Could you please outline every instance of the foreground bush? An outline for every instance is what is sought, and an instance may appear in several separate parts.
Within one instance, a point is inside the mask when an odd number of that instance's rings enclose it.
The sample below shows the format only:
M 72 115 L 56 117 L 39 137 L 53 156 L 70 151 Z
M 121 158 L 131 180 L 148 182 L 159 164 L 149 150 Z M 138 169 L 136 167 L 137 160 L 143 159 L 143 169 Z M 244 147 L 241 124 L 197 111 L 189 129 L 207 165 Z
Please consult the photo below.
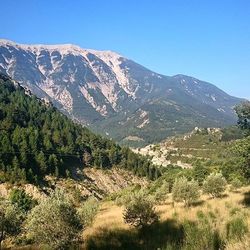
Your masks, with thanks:
M 18 234 L 21 230 L 21 226 L 24 218 L 23 215 L 22 211 L 16 206 L 6 201 L 1 200 L 0 203 L 0 248 L 1 250 L 2 241 L 9 236 L 13 236 Z
M 225 178 L 223 177 L 221 173 L 211 173 L 206 179 L 203 184 L 203 189 L 204 193 L 209 194 L 213 197 L 220 197 L 225 190 L 226 188 L 227 183 Z
M 144 227 L 153 223 L 157 221 L 158 221 L 158 216 L 155 211 L 154 206 L 153 200 L 140 191 L 138 194 L 134 194 L 131 200 L 127 205 L 126 203 L 124 214 L 124 222 L 132 225 L 136 227 Z
M 184 233 L 185 237 L 183 247 L 182 249 L 187 250 L 198 250 L 205 249 L 218 250 L 223 248 L 224 242 L 220 235 L 218 230 L 216 227 L 216 222 L 218 218 L 216 218 L 215 214 L 211 213 L 206 214 L 201 211 L 197 211 L 197 220 L 194 222 L 186 220 L 183 224 Z
M 236 215 L 227 222 L 226 227 L 226 232 L 228 240 L 240 240 L 245 236 L 248 231 L 248 226 L 246 218 L 242 217 L 244 216 Z
M 193 180 L 192 181 L 188 181 L 185 177 L 183 177 L 175 180 L 172 190 L 172 196 L 174 201 L 179 202 L 184 202 L 185 206 L 189 206 L 199 198 L 200 194 L 199 190 L 199 186 L 197 182 Z
M 25 228 L 27 232 L 27 236 L 37 244 L 47 245 L 51 248 L 55 249 L 60 248 L 64 248 L 70 245 L 72 241 L 78 239 L 78 234 L 82 228 L 75 209 L 71 203 L 67 200 L 65 196 L 62 192 L 57 190 L 49 197 L 43 200 L 40 204 L 33 208 L 28 216 Z
M 98 201 L 93 197 L 89 197 L 84 203 L 83 202 L 78 211 L 78 213 L 79 217 L 81 222 L 83 226 L 87 226 L 91 225 L 98 211 L 99 207 Z

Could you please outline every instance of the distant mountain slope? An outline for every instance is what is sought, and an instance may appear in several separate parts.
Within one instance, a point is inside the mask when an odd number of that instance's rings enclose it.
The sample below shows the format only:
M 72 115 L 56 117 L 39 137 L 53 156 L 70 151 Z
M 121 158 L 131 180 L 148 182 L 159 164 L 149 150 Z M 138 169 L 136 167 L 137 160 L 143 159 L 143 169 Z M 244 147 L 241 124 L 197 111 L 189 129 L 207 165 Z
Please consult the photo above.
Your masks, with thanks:
M 234 157 L 232 151 L 228 150 L 236 141 L 244 138 L 244 132 L 236 126 L 232 126 L 223 129 L 215 128 L 196 128 L 191 132 L 173 137 L 167 139 L 157 144 L 150 144 L 143 148 L 134 149 L 134 152 L 150 156 L 153 163 L 164 168 L 176 165 L 183 168 L 191 168 L 198 165 L 203 166 L 209 165 L 210 166 L 216 166 L 220 167 L 223 166 L 223 161 L 229 161 Z
M 170 77 L 158 74 L 116 53 L 109 51 L 98 51 L 85 49 L 72 45 L 23 45 L 5 40 L 0 40 L 0 72 L 8 75 L 28 88 L 40 98 L 46 98 L 51 101 L 66 114 L 80 122 L 87 125 L 101 133 L 107 134 L 121 143 L 132 144 L 144 144 L 160 140 L 170 135 L 186 132 L 197 126 L 221 127 L 235 122 L 235 115 L 232 109 L 235 104 L 239 103 L 241 99 L 230 96 L 213 85 L 193 78 L 181 75 Z

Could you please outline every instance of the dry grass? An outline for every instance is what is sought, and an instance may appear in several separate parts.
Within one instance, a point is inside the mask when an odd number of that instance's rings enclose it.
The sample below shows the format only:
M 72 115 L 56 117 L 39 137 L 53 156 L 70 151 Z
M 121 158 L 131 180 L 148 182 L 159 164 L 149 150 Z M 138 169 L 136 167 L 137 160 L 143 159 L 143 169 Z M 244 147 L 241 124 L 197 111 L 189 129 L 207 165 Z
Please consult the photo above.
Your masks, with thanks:
M 250 248 L 250 237 L 247 237 L 245 238 L 239 242 L 232 242 L 228 243 L 225 249 L 226 250 L 249 250 Z
M 196 215 L 198 211 L 202 210 L 203 212 L 214 211 L 219 214 L 224 218 L 228 217 L 228 214 L 231 208 L 237 207 L 244 210 L 248 210 L 242 202 L 244 197 L 244 193 L 250 192 L 250 187 L 245 187 L 237 192 L 226 192 L 222 198 L 217 198 L 213 199 L 207 195 L 202 195 L 200 200 L 193 206 L 189 208 L 185 208 L 182 203 L 177 203 L 173 204 L 170 196 L 164 205 L 157 206 L 157 209 L 161 215 L 161 219 L 164 220 L 173 217 L 173 214 L 178 214 L 178 219 L 185 219 L 187 218 L 191 220 L 196 218 Z
M 160 216 L 160 222 L 163 224 L 173 220 L 180 221 L 184 221 L 185 219 L 192 220 L 196 220 L 198 211 L 203 211 L 206 215 L 206 213 L 211 212 L 215 213 L 217 218 L 218 223 L 217 228 L 225 228 L 225 223 L 230 217 L 234 209 L 238 209 L 245 213 L 249 213 L 249 202 L 248 205 L 243 204 L 244 196 L 250 191 L 250 187 L 244 187 L 238 192 L 228 192 L 221 198 L 212 199 L 208 196 L 203 195 L 198 203 L 193 206 L 189 208 L 185 208 L 182 203 L 173 204 L 170 195 L 163 205 L 158 205 L 156 209 Z M 95 239 L 96 235 L 100 235 L 98 237 L 104 232 L 115 232 L 115 230 L 120 231 L 127 232 L 131 234 L 135 230 L 130 226 L 125 224 L 123 220 L 123 207 L 119 207 L 111 201 L 108 201 L 103 203 L 99 212 L 92 226 L 84 231 L 84 237 L 86 240 L 91 239 Z M 242 249 L 250 243 L 248 238 L 242 243 Z M 228 245 L 228 250 L 233 249 L 233 243 L 230 245 Z M 250 229 L 250 220 L 248 215 L 248 224 Z M 113 238 L 116 237 L 114 233 Z
M 123 220 L 123 208 L 116 205 L 113 202 L 109 201 L 108 202 L 104 202 L 101 206 L 100 210 L 94 221 L 93 225 L 85 230 L 84 233 L 84 237 L 87 238 L 91 235 L 93 235 L 100 231 L 104 229 L 112 229 L 116 228 L 125 229 L 129 229 L 129 226 L 124 223 Z

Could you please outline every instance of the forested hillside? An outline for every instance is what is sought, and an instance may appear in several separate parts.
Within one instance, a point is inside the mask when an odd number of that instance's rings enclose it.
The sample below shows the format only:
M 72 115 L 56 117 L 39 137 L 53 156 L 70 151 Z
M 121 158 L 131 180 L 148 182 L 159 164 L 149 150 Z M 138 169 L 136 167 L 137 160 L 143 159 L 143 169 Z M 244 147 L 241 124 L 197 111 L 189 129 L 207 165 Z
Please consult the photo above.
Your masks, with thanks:
M 72 176 L 74 167 L 78 167 L 82 168 L 87 167 L 109 168 L 116 166 L 130 170 L 141 176 L 147 176 L 151 179 L 155 178 L 159 175 L 158 171 L 145 157 L 139 156 L 127 148 L 123 148 L 116 144 L 110 140 L 94 134 L 84 127 L 73 122 L 54 108 L 51 104 L 39 99 L 4 75 L 0 75 L 0 177 L 0 181 L 19 182 L 30 182 L 37 183 L 43 179 L 45 175 L 66 176 Z

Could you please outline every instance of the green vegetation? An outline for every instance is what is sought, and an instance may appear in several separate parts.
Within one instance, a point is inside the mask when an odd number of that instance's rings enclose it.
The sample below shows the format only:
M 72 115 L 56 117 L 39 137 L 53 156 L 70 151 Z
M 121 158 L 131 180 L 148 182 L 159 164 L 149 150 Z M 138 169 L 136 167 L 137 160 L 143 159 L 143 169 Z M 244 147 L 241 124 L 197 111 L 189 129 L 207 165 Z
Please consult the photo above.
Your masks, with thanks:
M 12 189 L 10 193 L 10 197 L 9 198 L 12 204 L 17 206 L 18 208 L 24 212 L 28 212 L 30 210 L 35 206 L 37 202 L 34 200 L 33 200 L 31 196 L 26 194 L 24 190 L 20 189 Z
M 235 108 L 235 110 L 238 116 L 238 123 L 241 129 L 242 128 L 244 130 L 246 135 L 250 135 L 250 101 L 247 101 L 242 103 Z
M 140 227 L 141 228 L 156 222 L 158 221 L 158 216 L 155 211 L 154 206 L 153 200 L 145 193 L 142 190 L 141 192 L 133 194 L 130 201 L 125 205 L 124 218 L 125 223 L 131 224 L 132 225 L 136 227 Z
M 211 173 L 206 179 L 203 184 L 203 189 L 204 193 L 210 194 L 213 197 L 219 197 L 222 195 L 226 188 L 227 183 L 225 178 L 223 177 L 221 173 Z
M 199 190 L 199 186 L 197 182 L 193 180 L 189 181 L 184 177 L 178 179 L 176 179 L 173 186 L 172 193 L 173 200 L 177 202 L 184 202 L 185 206 L 189 206 L 196 201 L 197 201 L 200 195 Z
M 86 226 L 90 226 L 92 224 L 95 217 L 98 211 L 99 207 L 98 201 L 93 197 L 89 197 L 85 202 L 81 204 L 80 208 L 78 210 L 78 215 L 82 224 L 82 225 Z
M 157 189 L 156 187 L 153 198 L 157 204 L 160 204 L 166 200 L 166 198 L 170 191 L 170 186 L 168 182 L 164 181 Z M 152 191 L 152 190 L 153 189 L 149 190 Z M 150 192 L 149 193 L 150 195 Z
M 57 248 L 64 248 L 69 245 L 75 240 L 77 240 L 79 234 L 82 228 L 80 221 L 77 215 L 77 211 L 60 190 L 56 190 L 52 195 L 44 200 L 38 205 L 29 213 L 26 221 L 25 226 L 27 233 L 27 238 L 37 243 L 42 245 L 46 245 L 54 249 Z
M 109 203 L 103 206 L 103 212 L 100 213 L 92 229 L 92 234 L 86 238 L 87 240 L 84 246 L 88 249 L 134 249 L 138 250 L 151 249 L 192 250 L 209 249 L 213 250 L 226 249 L 248 249 L 248 247 L 237 248 L 234 244 L 239 244 L 249 246 L 250 241 L 249 228 L 250 224 L 249 219 L 249 208 L 242 205 L 242 200 L 246 191 L 249 190 L 249 186 L 243 189 L 238 193 L 227 193 L 228 196 L 212 199 L 206 196 L 200 196 L 202 202 L 196 203 L 187 209 L 183 204 L 177 204 L 173 207 L 170 201 L 171 195 L 159 206 L 154 206 L 159 219 L 156 223 L 149 224 L 145 227 L 126 227 L 120 218 L 122 214 L 117 212 L 117 207 Z M 143 209 L 141 208 L 137 213 L 132 213 L 136 219 Z M 119 208 L 124 213 L 126 205 Z M 101 218 L 104 222 L 98 220 Z
M 186 250 L 190 250 L 211 249 L 219 249 L 223 245 L 217 230 L 215 229 L 213 224 L 216 219 L 216 216 L 212 213 L 211 213 L 207 215 L 202 212 L 203 211 L 198 211 L 197 213 L 197 217 L 196 221 L 192 221 L 188 220 L 184 221 L 183 225 L 184 229 L 184 235 L 185 235 L 183 247 L 182 248 Z
M 177 138 L 171 141 L 171 151 L 164 156 L 177 164 L 180 160 L 194 166 L 184 169 L 175 164 L 164 167 L 155 167 L 148 158 L 133 153 L 129 148 L 121 147 L 112 141 L 93 134 L 87 129 L 71 121 L 50 105 L 32 96 L 27 96 L 23 88 L 16 86 L 8 78 L 0 77 L 0 181 L 17 184 L 5 198 L 0 200 L 0 245 L 11 242 L 12 246 L 33 244 L 42 248 L 63 249 L 78 246 L 83 242 L 87 249 L 181 249 L 185 250 L 212 249 L 225 249 L 236 243 L 249 241 L 249 189 L 243 187 L 250 183 L 250 151 L 249 122 L 248 103 L 236 109 L 239 116 L 239 125 L 244 131 L 244 137 L 240 139 L 243 133 L 234 134 L 238 129 L 221 130 L 201 129 L 184 139 Z M 146 176 L 150 179 L 149 183 L 131 186 L 111 195 L 108 201 L 112 208 L 108 207 L 104 208 L 105 202 L 97 201 L 94 197 L 86 198 L 77 186 L 72 187 L 76 168 L 94 167 L 106 170 L 114 166 L 130 170 L 131 175 Z M 24 183 L 30 182 L 36 184 L 44 183 L 48 174 L 53 181 L 65 176 L 60 181 L 67 193 L 57 189 L 52 184 L 49 190 L 55 190 L 36 201 L 24 191 Z M 117 216 L 116 226 L 110 229 L 103 227 L 105 219 L 104 213 L 111 209 L 105 220 L 112 224 L 112 216 Z M 157 145 L 153 150 L 161 155 L 161 146 Z M 213 197 L 213 199 L 201 194 L 201 190 Z M 94 193 L 90 184 L 88 191 Z
M 37 183 L 43 179 L 47 174 L 59 177 L 72 176 L 72 165 L 81 168 L 89 166 L 93 166 L 105 169 L 115 166 L 127 169 L 140 176 L 147 176 L 152 180 L 156 178 L 160 175 L 159 171 L 144 157 L 137 155 L 127 148 L 122 148 L 110 140 L 94 134 L 87 129 L 73 122 L 49 104 L 43 101 L 38 99 L 34 95 L 29 96 L 25 94 L 25 90 L 19 86 L 14 86 L 13 82 L 8 78 L 1 75 L 0 80 L 0 181 L 4 182 L 19 183 Z
M 227 222 L 226 226 L 226 230 L 227 238 L 231 240 L 241 240 L 248 232 L 248 225 L 246 221 L 247 218 L 245 216 L 239 215 L 237 214 Z
M 69 196 L 62 190 L 57 189 L 48 196 L 37 203 L 22 190 L 12 189 L 10 193 L 9 200 L 5 199 L 0 199 L 0 249 L 3 240 L 12 236 L 16 236 L 12 240 L 12 244 L 16 245 L 37 244 L 43 248 L 54 249 L 64 249 L 80 243 L 81 238 L 81 234 L 84 229 L 92 223 L 98 211 L 99 205 L 95 199 L 90 198 L 81 204 L 78 207 L 73 204 Z
M 231 190 L 237 191 L 237 190 L 243 186 L 243 184 L 241 180 L 238 178 L 236 177 L 232 179 L 231 184 Z
M 2 245 L 2 241 L 8 237 L 9 236 L 14 236 L 19 234 L 21 230 L 21 227 L 23 219 L 23 215 L 21 211 L 16 207 L 18 206 L 12 205 L 9 201 L 1 200 L 0 201 L 0 250 Z
M 250 180 L 250 136 L 247 137 L 237 142 L 233 145 L 232 150 L 233 155 L 234 153 L 234 161 L 233 163 L 235 164 L 234 169 L 234 172 L 238 173 L 238 175 L 244 178 L 245 178 L 246 182 Z M 235 170 L 236 169 L 237 167 L 237 170 Z

